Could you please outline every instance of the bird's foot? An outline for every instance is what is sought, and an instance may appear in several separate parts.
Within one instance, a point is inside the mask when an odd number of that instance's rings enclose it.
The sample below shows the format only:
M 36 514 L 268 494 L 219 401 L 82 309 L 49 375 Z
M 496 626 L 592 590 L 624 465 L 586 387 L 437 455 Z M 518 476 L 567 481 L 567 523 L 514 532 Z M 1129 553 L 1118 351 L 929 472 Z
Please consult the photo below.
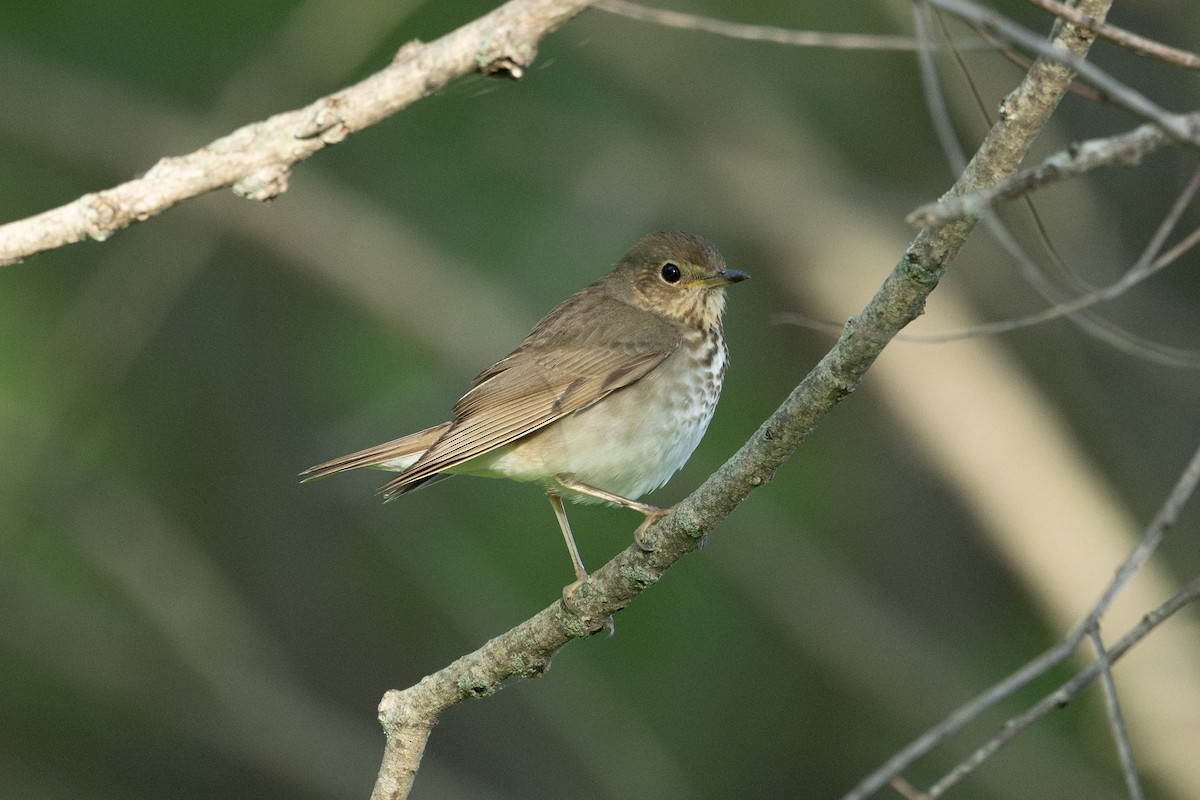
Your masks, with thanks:
M 646 506 L 645 509 L 639 509 L 645 516 L 644 520 L 635 531 L 634 536 L 634 541 L 638 548 L 645 552 L 652 552 L 656 549 L 653 545 L 645 541 L 644 536 L 645 532 L 656 522 L 674 510 L 674 506 L 664 509 L 650 506 Z
M 562 591 L 562 600 L 565 607 L 573 614 L 577 613 L 576 609 L 572 606 L 572 599 L 575 593 L 587 578 L 586 574 L 564 587 Z

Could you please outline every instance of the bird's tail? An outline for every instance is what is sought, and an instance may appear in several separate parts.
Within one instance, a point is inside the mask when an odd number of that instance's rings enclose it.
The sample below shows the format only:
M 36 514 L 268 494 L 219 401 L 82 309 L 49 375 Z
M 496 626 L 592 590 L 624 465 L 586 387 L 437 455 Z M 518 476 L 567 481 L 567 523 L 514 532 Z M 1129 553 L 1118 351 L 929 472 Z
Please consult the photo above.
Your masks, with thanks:
M 301 482 L 308 482 L 334 474 L 360 468 L 373 468 L 402 473 L 418 461 L 431 446 L 446 432 L 451 423 L 447 422 L 440 425 L 362 450 L 339 457 L 311 467 L 300 473 Z M 406 485 L 402 474 L 383 488 L 388 500 L 429 481 L 419 481 Z

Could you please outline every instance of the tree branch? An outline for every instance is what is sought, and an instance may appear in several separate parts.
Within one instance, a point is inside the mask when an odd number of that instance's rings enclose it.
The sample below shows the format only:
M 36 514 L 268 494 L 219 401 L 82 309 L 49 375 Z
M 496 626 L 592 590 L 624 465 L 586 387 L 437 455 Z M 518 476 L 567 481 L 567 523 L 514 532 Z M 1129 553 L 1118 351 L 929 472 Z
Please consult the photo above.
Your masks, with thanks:
M 1144 800 L 1144 795 L 1122 711 L 1111 667 L 1111 659 L 1097 626 L 1088 633 L 1096 655 L 1096 663 L 1100 669 L 1106 709 L 1130 800 Z
M 1145 120 L 1155 123 L 1180 143 L 1200 148 L 1200 129 L 1190 122 L 1190 118 L 1169 113 L 1144 95 L 1115 79 L 1106 72 L 1073 52 L 1062 50 L 994 11 L 967 0 L 921 0 L 939 9 L 975 24 L 989 32 L 1037 54 L 1039 58 L 1057 62 L 1071 69 L 1103 94 L 1108 101 Z M 1090 42 L 1095 36 L 1089 28 L 1067 23 L 1075 36 Z M 1008 113 L 1006 104 L 1001 107 L 1001 113 Z M 1096 20 L 1096 16 L 1080 11 L 1086 16 Z
M 746 41 L 767 42 L 792 46 L 849 50 L 914 51 L 919 49 L 920 43 L 912 37 L 890 34 L 859 34 L 801 30 L 771 26 L 740 23 L 672 10 L 648 7 L 624 0 L 597 0 L 594 8 L 631 19 L 677 29 L 698 31 Z M 970 43 L 960 43 L 955 46 L 971 49 Z
M 380 121 L 459 78 L 471 73 L 519 78 L 536 56 L 538 42 L 588 6 L 591 0 L 511 0 L 503 6 L 430 43 L 410 42 L 401 48 L 390 65 L 354 85 L 321 98 L 303 108 L 283 113 L 245 126 L 187 155 L 163 158 L 141 177 L 100 192 L 87 194 L 66 205 L 0 227 L 0 267 L 31 255 L 89 238 L 102 241 L 132 223 L 148 219 L 185 200 L 228 186 L 247 199 L 268 200 L 285 191 L 291 167 L 327 146 Z
M 1137 54 L 1152 57 L 1181 68 L 1200 71 L 1200 55 L 1166 45 L 1131 32 L 1102 20 L 1098 20 L 1080 12 L 1076 9 L 1055 0 L 1026 0 L 1032 4 L 1080 27 L 1085 28 L 1108 40 Z
M 1063 708 L 1078 696 L 1088 685 L 1133 648 L 1158 626 L 1187 605 L 1200 599 L 1200 577 L 1192 580 L 1166 601 L 1148 613 L 1111 648 L 1107 650 L 1106 657 L 1097 659 L 1078 671 L 1074 676 L 1022 713 L 1006 721 L 995 736 L 977 749 L 928 790 L 928 797 L 938 797 L 984 763 L 1001 748 L 1036 721 L 1055 710 Z M 842 800 L 868 796 L 853 792 Z M 960 718 L 964 722 L 975 717 Z
M 1159 126 L 1145 124 L 1125 134 L 1079 142 L 1047 158 L 1040 164 L 1011 175 L 1004 180 L 971 193 L 951 197 L 918 207 L 906 219 L 911 225 L 926 226 L 944 223 L 961 218 L 981 216 L 996 201 L 1015 199 L 1054 182 L 1083 174 L 1099 167 L 1112 165 L 1137 166 L 1145 156 L 1174 141 Z M 1180 124 L 1200 129 L 1200 113 L 1179 116 Z
M 1200 450 L 1199 446 L 1137 544 L 1118 568 L 1104 592 L 1082 620 L 1058 643 L 953 712 L 897 753 L 844 796 L 841 800 L 864 800 L 969 722 L 1069 658 L 1090 631 L 1095 631 L 1117 595 L 1152 554 L 1167 532 L 1175 523 L 1181 510 L 1200 485 Z M 1007 723 L 994 738 L 979 748 L 929 791 L 935 796 L 978 766 L 1029 724 L 1070 700 L 1105 668 L 1119 658 L 1166 618 L 1200 596 L 1200 578 L 1196 578 L 1158 608 L 1150 612 L 1113 647 L 1107 650 L 1106 659 L 1098 659 L 1080 671 L 1055 692 Z

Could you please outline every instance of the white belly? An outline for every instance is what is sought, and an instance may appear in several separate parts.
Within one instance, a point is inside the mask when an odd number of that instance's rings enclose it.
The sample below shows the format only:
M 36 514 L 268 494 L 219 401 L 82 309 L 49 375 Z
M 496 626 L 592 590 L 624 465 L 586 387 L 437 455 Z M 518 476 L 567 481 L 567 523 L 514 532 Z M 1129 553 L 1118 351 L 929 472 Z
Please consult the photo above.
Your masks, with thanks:
M 682 359 L 693 360 L 695 350 L 685 344 L 656 370 L 651 376 L 676 375 L 676 380 L 642 380 L 608 395 L 603 401 L 557 421 L 545 429 L 453 470 L 551 484 L 546 478 L 559 474 L 633 500 L 663 485 L 685 463 L 700 442 L 713 415 L 725 368 L 725 348 L 718 347 L 706 369 L 680 369 Z M 588 496 L 571 496 L 577 502 L 599 502 Z

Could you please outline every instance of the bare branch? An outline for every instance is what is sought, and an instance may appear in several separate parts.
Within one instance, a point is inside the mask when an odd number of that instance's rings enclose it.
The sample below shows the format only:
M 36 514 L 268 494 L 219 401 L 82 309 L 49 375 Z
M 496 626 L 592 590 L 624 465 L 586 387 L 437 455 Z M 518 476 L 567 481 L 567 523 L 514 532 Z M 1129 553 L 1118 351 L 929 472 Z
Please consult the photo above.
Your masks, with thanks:
M 286 190 L 290 167 L 327 146 L 380 121 L 456 79 L 475 72 L 518 79 L 536 56 L 538 41 L 588 6 L 590 0 L 511 0 L 503 6 L 428 44 L 413 41 L 403 46 L 389 66 L 354 85 L 321 98 L 307 106 L 247 125 L 189 154 L 161 159 L 145 175 L 109 189 L 86 195 L 66 205 L 29 218 L 0 226 L 0 265 L 9 264 L 34 254 L 89 238 L 102 241 L 132 223 L 148 219 L 189 198 L 227 187 L 248 199 L 269 200 Z
M 962 218 L 982 219 L 995 240 L 1019 265 L 1032 286 L 1054 305 L 1047 311 L 1014 321 L 1004 321 L 968 331 L 967 336 L 996 333 L 1066 315 L 1087 333 L 1137 357 L 1171 366 L 1191 369 L 1200 366 L 1200 361 L 1194 351 L 1146 340 L 1091 312 L 1087 307 L 1096 302 L 1115 296 L 1172 259 L 1163 259 L 1152 264 L 1147 261 L 1140 262 L 1118 283 L 1099 293 L 1083 286 L 1084 296 L 1069 300 L 1044 277 L 1038 266 L 994 215 L 983 213 L 981 217 L 970 216 Z M 1048 52 L 1048 58 L 1062 62 L 1080 62 L 1060 54 L 1029 32 L 1002 18 L 995 17 L 971 3 L 964 3 L 966 10 L 975 14 L 966 21 L 980 29 L 983 36 L 989 36 L 992 29 L 1002 29 L 1016 41 L 1025 42 L 1036 52 Z M 931 75 L 924 78 L 925 93 L 935 125 L 949 127 L 937 82 Z M 951 136 L 938 135 L 951 163 L 955 162 L 957 147 Z M 914 336 L 908 338 L 934 340 L 960 337 L 964 332 L 952 332 L 948 335 Z M 934 72 L 933 60 L 925 57 L 921 63 L 923 75 Z M 1100 71 L 1096 79 L 1120 87 L 1118 83 Z M 1187 246 L 1186 241 L 1172 250 L 1172 257 Z M 1002 114 L 1009 111 L 1007 101 L 1001 107 Z M 953 202 L 955 192 L 942 199 Z M 1144 99 L 1134 93 L 1131 102 Z M 1186 189 L 1180 200 L 1190 196 Z M 1088 69 L 1095 69 L 1087 64 L 1081 64 Z M 990 29 L 982 23 L 991 22 Z M 918 9 L 918 24 L 922 20 Z M 1073 91 L 1081 85 L 1074 83 Z
M 798 30 L 780 27 L 739 23 L 672 10 L 651 8 L 623 0 L 598 0 L 594 8 L 636 20 L 679 29 L 699 31 L 741 40 L 767 42 L 793 46 L 850 50 L 915 51 L 920 49 L 920 43 L 912 37 L 897 35 L 853 34 Z M 960 47 L 993 49 L 989 46 L 974 42 L 970 44 L 959 44 Z
M 861 781 L 843 800 L 864 800 L 968 723 L 978 718 L 982 713 L 1010 696 L 1071 656 L 1089 631 L 1094 630 L 1116 596 L 1156 548 L 1200 483 L 1200 451 L 1198 447 L 1139 542 L 1120 566 L 1111 582 L 1092 609 L 1063 640 L 953 712 L 897 753 L 883 765 Z M 960 764 L 928 792 L 935 797 L 984 762 L 991 755 L 1034 721 L 1072 698 L 1100 672 L 1099 662 L 1093 662 L 1055 692 L 1003 726 L 1001 732 Z M 1146 615 L 1109 653 L 1109 662 L 1114 662 L 1165 618 L 1200 596 L 1200 578 L 1196 578 L 1157 610 Z
M 1079 308 L 1071 308 L 1071 301 L 1063 299 L 1061 290 L 1050 282 L 1036 262 L 993 215 L 985 214 L 983 219 L 991 236 L 1018 264 L 1026 279 L 1035 290 L 1051 303 L 1068 306 L 1067 316 L 1088 334 L 1138 358 L 1176 368 L 1200 369 L 1200 349 L 1174 347 L 1142 338 L 1098 315 L 1085 306 L 1091 303 L 1081 303 Z M 1175 254 L 1186 241 L 1170 251 Z
M 1056 0 L 1026 0 L 1032 4 L 1080 27 L 1091 31 L 1137 54 L 1152 57 L 1185 69 L 1200 70 L 1200 55 L 1166 45 L 1131 32 L 1102 20 L 1098 20 Z
M 917 55 L 923 93 L 929 115 L 942 150 L 955 174 L 961 174 L 966 167 L 967 158 L 950 117 L 945 95 L 941 90 L 937 68 L 933 53 L 933 37 L 930 29 L 929 8 L 922 0 L 913 0 L 913 21 L 918 40 L 922 45 Z
M 1144 793 L 1142 789 L 1123 717 L 1111 668 L 1111 659 L 1097 627 L 1088 632 L 1096 654 L 1096 662 L 1100 669 L 1106 708 L 1116 744 L 1119 758 L 1131 800 L 1144 800 Z
M 1117 661 L 1160 624 L 1188 604 L 1200 598 L 1200 578 L 1195 578 L 1160 606 L 1146 614 L 1108 653 L 1107 661 L 1093 661 L 1054 691 L 1021 714 L 1004 722 L 999 733 L 969 756 L 928 791 L 929 797 L 938 797 L 985 762 L 996 752 L 1035 722 L 1055 710 L 1064 707 L 1082 692 L 1108 665 Z
M 938 343 L 1009 332 L 1068 316 L 1072 316 L 1095 304 L 1117 298 L 1136 285 L 1173 263 L 1183 254 L 1200 243 L 1200 227 L 1194 230 L 1165 252 L 1161 248 L 1200 189 L 1200 168 L 1196 168 L 1189 182 L 1181 192 L 1137 261 L 1120 279 L 1106 287 L 1091 291 L 1073 299 L 1058 303 L 1042 311 L 1013 319 L 1007 319 L 963 329 L 929 334 L 900 334 L 904 341 Z M 793 314 L 778 314 L 773 318 L 818 329 L 826 323 L 818 323 Z M 1196 363 L 1180 361 L 1173 366 L 1194 367 Z M 987 194 L 985 190 L 972 194 L 976 196 Z M 935 203 L 927 208 L 938 208 Z
M 1200 129 L 1192 124 L 1190 118 L 1172 114 L 1159 106 L 1144 95 L 1127 86 L 1076 54 L 1063 51 L 1024 28 L 990 9 L 965 0 L 924 0 L 931 5 L 976 24 L 995 35 L 1008 40 L 1047 59 L 1068 67 L 1101 92 L 1110 102 L 1141 118 L 1155 123 L 1174 139 L 1192 146 L 1200 146 Z M 1079 28 L 1075 34 L 1091 40 L 1093 35 L 1089 29 Z M 1007 114 L 1007 99 L 1002 109 Z
M 979 215 L 966 215 L 973 219 L 981 218 L 994 239 L 1020 265 L 1028 280 L 1053 306 L 1045 311 L 1016 320 L 999 322 L 965 331 L 957 331 L 944 334 L 906 336 L 905 339 L 941 340 L 997 333 L 1057 318 L 1066 315 L 1086 332 L 1140 358 L 1175 367 L 1196 368 L 1200 363 L 1194 351 L 1168 346 L 1139 337 L 1088 310 L 1088 305 L 1117 296 L 1172 260 L 1184 243 L 1174 249 L 1172 257 L 1151 263 L 1152 256 L 1145 256 L 1116 284 L 1102 291 L 1094 291 L 1087 287 L 1083 296 L 1068 300 L 1044 278 L 1037 264 L 1020 246 L 995 215 L 986 214 L 982 208 Z M 961 163 L 962 155 L 948 115 L 936 76 L 936 65 L 928 50 L 922 50 L 919 62 L 927 105 L 944 152 L 951 165 Z M 929 41 L 924 2 L 914 2 L 915 27 L 921 41 Z M 1033 39 L 1040 49 L 1047 46 L 1023 28 L 1002 20 L 1018 40 Z M 1178 207 L 1160 229 L 1160 234 L 1171 229 L 1183 209 Z M 993 34 L 975 18 L 966 20 L 986 39 Z M 1190 202 L 1191 189 L 1181 195 L 1177 204 Z M 957 195 L 951 193 L 942 199 L 952 206 Z M 1071 89 L 1078 93 L 1083 85 L 1075 81 Z M 1007 105 L 1002 105 L 1001 113 L 1007 112 Z
M 967 217 L 978 217 L 996 201 L 1016 199 L 1044 186 L 1072 177 L 1079 176 L 1099 167 L 1115 165 L 1130 167 L 1138 165 L 1145 156 L 1172 142 L 1165 132 L 1157 125 L 1145 124 L 1125 134 L 1080 142 L 1047 158 L 1039 165 L 1020 171 L 997 183 L 974 192 L 921 206 L 909 214 L 907 221 L 911 224 L 924 227 Z M 1200 129 L 1200 113 L 1178 116 L 1179 124 Z

